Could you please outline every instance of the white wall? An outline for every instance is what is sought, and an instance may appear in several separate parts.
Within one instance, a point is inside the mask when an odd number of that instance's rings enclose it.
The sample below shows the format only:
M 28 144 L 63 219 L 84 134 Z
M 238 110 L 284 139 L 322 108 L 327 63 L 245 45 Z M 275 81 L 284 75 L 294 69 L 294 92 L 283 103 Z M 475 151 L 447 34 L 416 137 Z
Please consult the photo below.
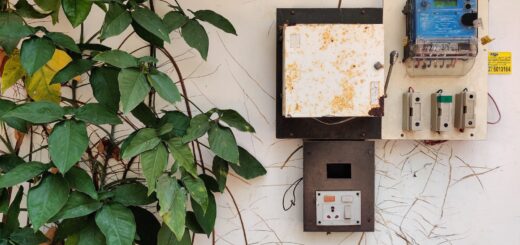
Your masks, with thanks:
M 337 0 L 233 0 L 206 1 L 180 0 L 182 7 L 193 9 L 212 9 L 229 18 L 238 30 L 238 38 L 224 33 L 206 25 L 210 38 L 209 62 L 202 62 L 194 50 L 178 58 L 185 76 L 191 77 L 188 83 L 190 97 L 204 109 L 210 109 L 216 105 L 222 108 L 232 108 L 247 116 L 258 132 L 254 137 L 237 133 L 239 142 L 256 155 L 268 169 L 268 175 L 250 182 L 230 177 L 230 188 L 240 206 L 250 244 L 406 244 L 402 236 L 411 243 L 424 244 L 520 244 L 520 198 L 517 194 L 520 185 L 518 157 L 520 132 L 517 128 L 520 117 L 519 72 L 509 76 L 490 76 L 490 91 L 497 100 L 505 118 L 499 125 L 489 127 L 488 141 L 478 142 L 459 142 L 430 147 L 416 142 L 397 141 L 377 142 L 376 213 L 376 233 L 303 233 L 302 188 L 296 189 L 296 206 L 286 213 L 282 209 L 282 195 L 289 185 L 302 176 L 302 153 L 297 153 L 284 169 L 280 168 L 290 153 L 303 142 L 296 140 L 276 140 L 275 135 L 275 101 L 271 98 L 275 93 L 275 32 L 276 8 L 295 7 L 337 7 Z M 516 24 L 520 23 L 520 1 L 490 1 L 490 33 L 496 39 L 490 46 L 490 50 L 519 52 L 520 33 Z M 244 244 L 239 222 L 229 195 L 218 195 L 219 211 L 216 232 L 217 244 Z M 375 0 L 344 0 L 343 7 L 380 7 L 381 3 Z M 93 33 L 102 24 L 97 11 L 88 18 L 87 33 Z M 182 54 L 188 49 L 177 35 L 170 48 L 176 54 Z M 133 51 L 141 42 L 137 38 L 124 47 Z M 196 239 L 196 244 L 208 244 L 212 242 L 200 234 Z M 66 32 L 71 29 L 63 18 L 62 24 L 54 28 Z M 496 113 L 490 103 L 490 120 L 494 120 Z M 161 16 L 168 10 L 158 3 Z M 107 40 L 108 45 L 118 40 Z

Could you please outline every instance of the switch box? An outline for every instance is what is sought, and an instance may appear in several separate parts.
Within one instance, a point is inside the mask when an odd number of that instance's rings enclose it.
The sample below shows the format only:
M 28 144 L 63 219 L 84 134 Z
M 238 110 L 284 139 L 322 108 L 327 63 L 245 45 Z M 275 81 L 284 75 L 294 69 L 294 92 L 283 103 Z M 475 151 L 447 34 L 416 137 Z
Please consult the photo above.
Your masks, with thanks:
M 374 142 L 360 141 L 304 141 L 304 177 L 303 181 L 304 193 L 304 231 L 341 232 L 365 232 L 374 231 L 374 211 L 375 169 Z
M 451 109 L 453 101 L 453 96 L 449 95 L 445 95 L 441 93 L 434 93 L 431 97 L 431 102 L 432 106 L 431 113 L 431 130 L 437 132 L 447 132 L 452 127 L 451 122 Z
M 361 191 L 316 191 L 316 214 L 317 226 L 357 226 L 361 225 Z
M 455 127 L 459 129 L 474 128 L 476 127 L 476 115 L 475 111 L 476 103 L 476 95 L 474 92 L 464 91 L 456 95 L 455 102 Z
M 423 102 L 422 93 L 408 92 L 403 95 L 403 131 L 419 131 L 423 130 L 424 121 L 422 114 L 423 110 L 422 108 Z

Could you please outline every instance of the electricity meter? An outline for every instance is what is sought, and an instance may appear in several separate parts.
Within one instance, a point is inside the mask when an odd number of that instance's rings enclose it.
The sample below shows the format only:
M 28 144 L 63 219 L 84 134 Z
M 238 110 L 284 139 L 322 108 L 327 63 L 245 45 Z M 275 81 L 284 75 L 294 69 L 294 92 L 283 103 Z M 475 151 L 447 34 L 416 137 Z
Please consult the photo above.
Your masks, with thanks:
M 468 73 L 474 65 L 476 57 L 478 53 L 478 25 L 479 27 L 478 15 L 477 0 L 408 0 L 405 8 L 403 11 L 407 17 L 407 36 L 404 59 L 406 65 L 407 73 L 411 76 L 462 76 Z

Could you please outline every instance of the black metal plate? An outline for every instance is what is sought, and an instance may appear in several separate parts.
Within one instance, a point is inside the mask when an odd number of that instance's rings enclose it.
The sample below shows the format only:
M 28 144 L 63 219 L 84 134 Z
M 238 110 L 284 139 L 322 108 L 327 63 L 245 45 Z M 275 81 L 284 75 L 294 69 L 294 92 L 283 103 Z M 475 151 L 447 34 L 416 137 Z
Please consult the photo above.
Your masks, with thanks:
M 364 8 L 360 9 L 277 9 L 277 83 L 276 87 L 277 97 L 276 112 L 277 116 L 276 129 L 276 134 L 277 138 L 329 139 L 348 139 L 352 140 L 365 139 L 381 139 L 381 117 L 360 117 L 346 123 L 331 126 L 319 122 L 311 118 L 287 118 L 282 116 L 283 62 L 283 52 L 282 33 L 284 24 L 292 25 L 301 23 L 306 24 L 332 24 L 336 23 L 345 24 L 379 24 L 383 23 L 383 10 L 380 8 Z M 338 122 L 347 118 L 330 118 L 319 120 L 330 122 Z
M 374 155 L 374 142 L 362 141 L 305 141 L 303 150 L 304 152 L 304 175 L 303 179 L 304 191 L 304 231 L 341 232 L 367 232 L 374 231 L 375 160 Z M 357 226 L 316 226 L 316 191 L 361 191 L 361 225 Z M 351 163 L 351 178 L 347 179 L 343 179 L 327 178 L 327 163 Z

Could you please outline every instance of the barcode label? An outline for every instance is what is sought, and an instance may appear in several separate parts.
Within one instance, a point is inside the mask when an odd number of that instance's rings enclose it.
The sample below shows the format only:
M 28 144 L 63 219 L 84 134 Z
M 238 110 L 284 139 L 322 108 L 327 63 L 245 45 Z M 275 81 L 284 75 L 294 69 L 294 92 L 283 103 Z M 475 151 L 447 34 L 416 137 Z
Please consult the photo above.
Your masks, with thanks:
M 512 74 L 512 53 L 510 52 L 489 52 L 488 57 L 489 66 L 488 71 L 489 74 Z

